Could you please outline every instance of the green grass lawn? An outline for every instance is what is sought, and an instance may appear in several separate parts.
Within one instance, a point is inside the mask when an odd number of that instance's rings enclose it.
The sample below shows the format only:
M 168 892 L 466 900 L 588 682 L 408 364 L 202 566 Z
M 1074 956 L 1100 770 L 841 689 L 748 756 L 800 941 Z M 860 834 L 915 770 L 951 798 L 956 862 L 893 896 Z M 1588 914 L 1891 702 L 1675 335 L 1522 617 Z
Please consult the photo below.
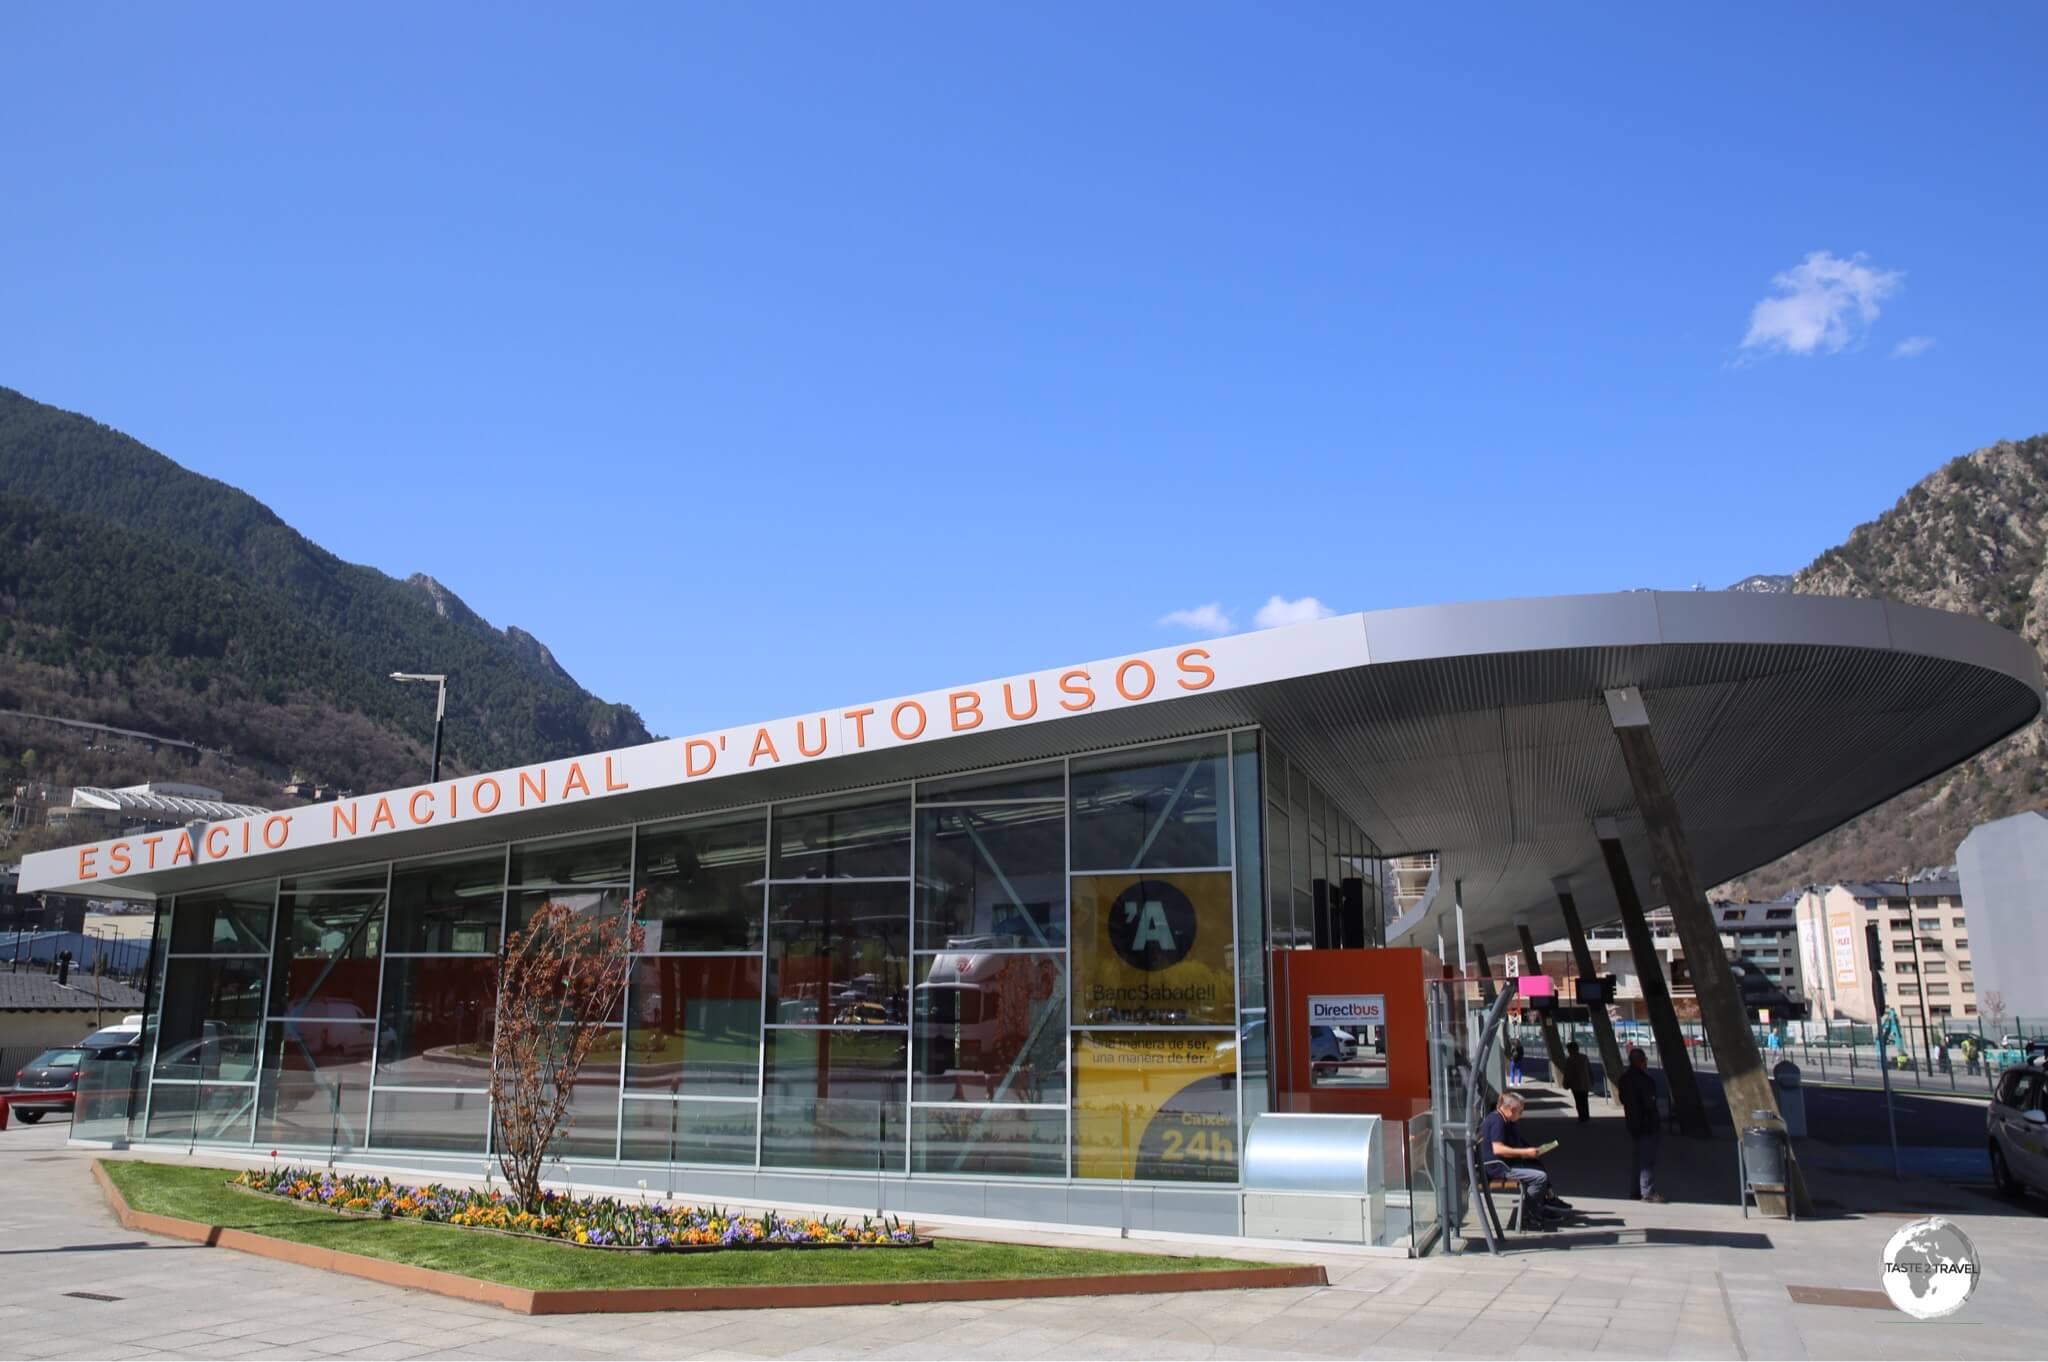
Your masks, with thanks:
M 386 1221 L 351 1219 L 318 1209 L 263 1199 L 226 1187 L 231 1171 L 109 1159 L 103 1166 L 133 1209 L 533 1289 L 721 1286 L 892 1281 L 975 1280 L 1236 1269 L 1261 1265 L 1238 1260 L 1053 1248 L 941 1239 L 933 1248 L 768 1250 L 676 1255 L 599 1251 L 397 1219 Z

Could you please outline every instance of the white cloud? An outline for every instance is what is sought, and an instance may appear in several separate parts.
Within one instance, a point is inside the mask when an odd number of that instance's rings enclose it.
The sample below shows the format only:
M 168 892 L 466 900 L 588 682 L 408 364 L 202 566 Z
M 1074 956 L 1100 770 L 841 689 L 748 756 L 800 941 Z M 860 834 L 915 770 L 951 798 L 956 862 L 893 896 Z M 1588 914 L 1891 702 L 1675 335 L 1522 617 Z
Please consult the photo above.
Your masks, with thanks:
M 1233 626 L 1230 617 L 1216 601 L 1192 608 L 1173 611 L 1159 619 L 1158 624 L 1162 626 L 1181 628 L 1212 635 L 1221 635 L 1229 632 Z
M 1891 353 L 1893 358 L 1913 358 L 1925 353 L 1935 345 L 1934 337 L 1924 336 L 1913 336 L 1900 341 L 1894 347 Z
M 1815 251 L 1790 270 L 1774 276 L 1772 283 L 1778 294 L 1756 303 L 1742 348 L 1805 355 L 1840 352 L 1860 336 L 1879 315 L 1879 303 L 1899 289 L 1903 273 L 1872 268 L 1861 253 L 1845 260 L 1825 251 Z
M 1276 593 L 1256 613 L 1254 623 L 1260 630 L 1314 621 L 1333 616 L 1336 612 L 1311 595 L 1290 602 Z

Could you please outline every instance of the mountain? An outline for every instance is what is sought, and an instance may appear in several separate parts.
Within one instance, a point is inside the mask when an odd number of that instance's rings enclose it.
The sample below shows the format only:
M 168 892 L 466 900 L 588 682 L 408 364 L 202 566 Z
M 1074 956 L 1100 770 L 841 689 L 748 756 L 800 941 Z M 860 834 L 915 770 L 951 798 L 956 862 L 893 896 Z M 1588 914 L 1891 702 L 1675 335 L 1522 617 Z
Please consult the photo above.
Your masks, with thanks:
M 1890 509 L 1793 576 L 1789 589 L 1804 594 L 1879 597 L 1982 616 L 2021 634 L 2040 651 L 2048 631 L 2048 434 L 1992 445 L 1951 461 L 1913 487 Z M 1789 888 L 1844 879 L 1897 878 L 1905 868 L 1952 862 L 1959 842 L 1976 823 L 2048 804 L 2048 748 L 2041 725 L 2035 723 L 1948 773 L 1896 797 L 1805 847 L 1736 881 L 1728 890 L 1739 898 L 1768 899 Z
M 443 770 L 490 769 L 650 740 L 637 712 L 593 697 L 530 633 L 492 627 L 442 584 L 422 574 L 403 580 L 342 560 L 304 537 L 252 496 L 190 471 L 118 431 L 0 387 L 0 710 L 81 720 L 187 740 L 220 752 L 196 758 L 132 747 L 128 756 L 80 745 L 77 732 L 26 720 L 0 721 L 0 790 L 26 775 L 59 784 L 157 778 L 197 779 L 273 803 L 281 773 L 364 790 L 411 783 L 424 776 L 432 732 L 433 692 L 387 679 L 393 670 L 434 671 L 450 675 Z
M 1794 578 L 1789 574 L 1754 574 L 1726 588 L 1730 591 L 1763 594 L 1783 594 L 1792 590 Z

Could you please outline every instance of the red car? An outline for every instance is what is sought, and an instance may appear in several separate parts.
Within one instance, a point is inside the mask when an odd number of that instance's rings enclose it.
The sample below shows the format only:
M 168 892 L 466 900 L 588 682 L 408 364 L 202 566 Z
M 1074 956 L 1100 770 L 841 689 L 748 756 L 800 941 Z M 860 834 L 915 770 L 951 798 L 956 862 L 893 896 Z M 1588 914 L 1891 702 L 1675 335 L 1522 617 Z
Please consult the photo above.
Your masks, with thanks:
M 76 1047 L 46 1051 L 17 1072 L 14 1088 L 8 1096 L 10 1115 L 32 1125 L 51 1112 L 72 1113 L 75 1104 L 80 1066 L 87 1060 L 84 1049 Z

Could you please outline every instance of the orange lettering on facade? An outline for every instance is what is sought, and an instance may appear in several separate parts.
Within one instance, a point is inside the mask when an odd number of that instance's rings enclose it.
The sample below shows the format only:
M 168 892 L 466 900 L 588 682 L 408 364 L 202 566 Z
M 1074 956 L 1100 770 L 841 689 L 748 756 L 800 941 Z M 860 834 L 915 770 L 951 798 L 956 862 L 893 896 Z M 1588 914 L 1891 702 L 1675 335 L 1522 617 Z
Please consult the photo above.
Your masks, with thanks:
M 1176 666 L 1182 674 L 1177 683 L 1183 689 L 1191 691 L 1204 689 L 1215 681 L 1214 669 L 1202 664 L 1210 658 L 1211 654 L 1203 648 L 1187 648 L 1176 655 Z M 1198 675 L 1200 680 L 1189 679 Z
M 1134 702 L 1147 698 L 1155 687 L 1156 677 L 1151 665 L 1141 659 L 1132 659 L 1119 666 L 1115 674 L 1114 683 L 1118 693 L 1123 699 Z M 1143 689 L 1135 692 L 1126 686 L 1125 679 L 1133 668 L 1142 670 L 1144 680 Z
M 547 802 L 547 772 L 542 768 L 537 782 L 529 772 L 522 771 L 517 774 L 517 802 L 520 807 L 526 807 L 529 791 L 537 802 L 543 803 Z
M 109 848 L 110 871 L 115 874 L 125 874 L 131 867 L 131 863 L 128 845 L 124 842 L 115 842 Z
M 751 768 L 765 756 L 773 764 L 779 763 L 779 754 L 765 726 L 757 729 L 752 745 L 747 767 Z
M 266 848 L 275 850 L 284 846 L 289 837 L 289 832 L 292 815 L 279 814 L 270 816 L 263 824 L 262 839 Z
M 1011 720 L 1021 722 L 1034 717 L 1038 707 L 1035 679 L 1031 679 L 1026 682 L 1029 707 L 1024 713 L 1018 713 L 1015 706 L 1010 683 L 1003 683 L 1003 699 L 1005 712 Z
M 692 739 L 685 743 L 685 777 L 694 778 L 708 774 L 715 768 L 717 755 L 716 750 L 709 741 L 699 739 Z
M 613 758 L 608 756 L 603 759 L 604 763 L 604 781 L 607 792 L 615 792 L 630 788 L 629 783 L 622 780 L 616 780 L 613 765 Z
M 159 835 L 152 835 L 141 839 L 147 853 L 145 869 L 152 869 L 156 868 L 156 847 L 164 838 Z
M 855 734 L 855 747 L 864 748 L 865 744 L 864 719 L 874 713 L 873 707 L 845 711 L 843 717 L 853 721 Z
M 423 825 L 431 822 L 435 815 L 431 805 L 434 793 L 430 790 L 422 789 L 414 792 L 408 799 L 408 811 L 409 821 L 416 826 Z M 428 799 L 430 806 L 423 817 L 420 808 L 421 799 Z
M 1061 708 L 1073 712 L 1089 709 L 1095 702 L 1095 692 L 1089 684 L 1090 676 L 1086 670 L 1076 669 L 1062 674 L 1059 680 L 1059 688 L 1062 694 L 1074 697 L 1077 702 L 1066 700 L 1060 702 Z M 1069 684 L 1078 678 L 1079 685 Z
M 804 729 L 804 721 L 800 719 L 796 722 L 796 742 L 801 755 L 808 757 L 816 757 L 822 755 L 826 750 L 828 742 L 828 720 L 824 715 L 818 718 L 819 734 L 815 748 L 807 742 Z
M 952 731 L 959 732 L 977 728 L 982 724 L 981 697 L 977 691 L 949 693 L 950 725 Z
M 170 861 L 172 866 L 176 866 L 181 858 L 187 862 L 196 863 L 195 847 L 189 832 L 179 832 Z
M 587 796 L 591 793 L 588 783 L 579 762 L 571 762 L 568 773 L 561 790 L 561 798 L 566 800 L 572 791 L 579 790 Z
M 395 829 L 395 818 L 388 798 L 380 796 L 373 810 L 373 815 L 369 825 L 372 832 L 376 831 L 380 826 Z
M 918 701 L 904 701 L 897 704 L 892 710 L 889 722 L 892 731 L 897 738 L 904 741 L 910 741 L 920 737 L 926 726 L 927 716 L 923 707 Z M 916 713 L 916 727 L 906 733 L 901 719 L 907 709 Z
M 245 855 L 252 850 L 251 833 L 251 823 L 245 818 L 241 823 L 241 833 L 242 850 Z
M 450 819 L 456 818 L 459 814 L 458 787 L 456 783 L 450 782 L 447 791 L 448 796 L 447 803 L 447 814 Z
M 491 777 L 484 777 L 473 784 L 471 788 L 471 801 L 473 810 L 480 814 L 489 814 L 495 811 L 502 799 L 502 787 L 496 779 Z M 483 793 L 487 787 L 489 791 L 489 803 L 484 803 Z
M 93 865 L 98 853 L 97 846 L 80 846 L 78 853 L 78 868 L 76 879 L 86 880 L 98 877 Z
M 209 859 L 221 859 L 228 855 L 232 848 L 232 840 L 227 828 L 217 825 L 208 828 L 204 838 L 204 850 Z M 222 840 L 220 844 L 216 845 L 215 838 L 217 834 Z
M 339 838 L 345 829 L 350 836 L 358 835 L 358 810 L 356 804 L 352 801 L 346 805 L 336 804 L 332 807 L 331 818 L 331 837 Z

